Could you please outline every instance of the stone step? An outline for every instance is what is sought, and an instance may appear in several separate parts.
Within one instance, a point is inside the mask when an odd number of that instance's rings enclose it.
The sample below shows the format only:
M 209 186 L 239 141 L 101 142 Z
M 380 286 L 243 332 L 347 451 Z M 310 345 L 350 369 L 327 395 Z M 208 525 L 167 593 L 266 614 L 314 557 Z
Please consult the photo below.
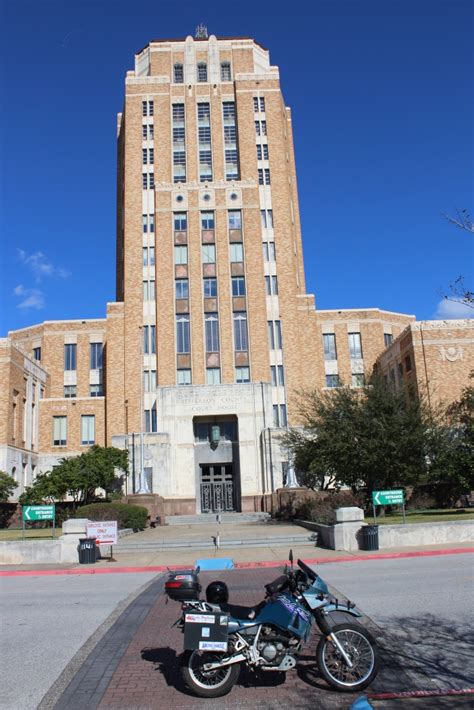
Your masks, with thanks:
M 211 537 L 202 540 L 156 541 L 138 541 L 135 543 L 130 539 L 124 540 L 120 540 L 113 550 L 124 552 L 150 552 L 183 549 L 211 549 L 215 547 L 213 540 Z M 220 549 L 245 547 L 272 546 L 287 546 L 293 544 L 314 546 L 315 542 L 306 535 L 293 535 L 281 537 L 262 537 L 246 539 L 229 539 L 221 538 L 220 543 Z
M 258 512 L 254 513 L 221 513 L 221 524 L 229 524 L 268 522 L 271 518 L 270 514 L 265 512 Z M 165 525 L 187 525 L 212 524 L 216 523 L 216 513 L 210 514 L 170 516 L 165 517 Z

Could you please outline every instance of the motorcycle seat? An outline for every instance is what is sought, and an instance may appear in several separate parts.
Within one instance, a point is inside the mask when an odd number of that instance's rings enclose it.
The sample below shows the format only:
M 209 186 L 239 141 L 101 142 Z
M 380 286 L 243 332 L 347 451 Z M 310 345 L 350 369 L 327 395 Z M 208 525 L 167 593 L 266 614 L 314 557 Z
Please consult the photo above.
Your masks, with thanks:
M 256 619 L 261 610 L 265 605 L 266 601 L 262 601 L 262 602 L 255 606 L 245 606 L 229 604 L 229 603 L 220 605 L 221 609 L 226 612 L 230 614 L 234 619 L 245 621 L 252 620 Z

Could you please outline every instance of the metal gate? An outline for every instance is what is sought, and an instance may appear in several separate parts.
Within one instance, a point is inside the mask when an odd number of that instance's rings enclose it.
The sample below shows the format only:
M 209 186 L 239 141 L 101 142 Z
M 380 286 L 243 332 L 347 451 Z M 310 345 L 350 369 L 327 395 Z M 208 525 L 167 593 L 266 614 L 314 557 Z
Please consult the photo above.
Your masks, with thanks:
M 234 493 L 233 468 L 231 464 L 226 465 L 203 465 L 201 468 L 201 482 L 200 486 L 201 498 L 201 513 L 217 512 L 229 512 L 235 510 Z

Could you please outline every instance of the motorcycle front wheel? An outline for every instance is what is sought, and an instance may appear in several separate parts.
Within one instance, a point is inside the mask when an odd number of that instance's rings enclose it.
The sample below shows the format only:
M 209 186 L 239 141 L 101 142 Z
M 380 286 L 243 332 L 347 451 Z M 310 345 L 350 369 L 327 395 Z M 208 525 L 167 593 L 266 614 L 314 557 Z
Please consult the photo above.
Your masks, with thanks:
M 201 697 L 210 698 L 220 697 L 228 693 L 237 681 L 240 671 L 240 664 L 235 664 L 221 667 L 215 670 L 209 671 L 204 670 L 203 666 L 208 663 L 215 663 L 224 657 L 224 654 L 204 652 L 195 650 L 183 653 L 181 669 L 183 679 L 187 687 L 195 694 Z
M 330 685 L 342 692 L 351 692 L 360 690 L 368 686 L 376 677 L 378 670 L 378 654 L 375 642 L 369 633 L 360 625 L 344 623 L 334 626 L 330 632 L 335 636 L 351 663 L 351 667 L 347 664 L 340 650 L 331 638 L 323 635 L 318 645 L 316 654 L 318 666 L 321 674 Z

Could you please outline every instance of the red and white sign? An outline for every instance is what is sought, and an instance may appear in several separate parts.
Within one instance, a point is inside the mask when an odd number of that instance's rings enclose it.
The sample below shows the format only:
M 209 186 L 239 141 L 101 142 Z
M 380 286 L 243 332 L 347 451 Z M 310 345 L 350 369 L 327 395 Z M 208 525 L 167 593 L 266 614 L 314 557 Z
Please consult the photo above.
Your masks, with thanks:
M 117 521 L 102 521 L 98 522 L 87 522 L 86 533 L 87 537 L 96 538 L 96 543 L 99 545 L 116 545 L 118 540 Z

